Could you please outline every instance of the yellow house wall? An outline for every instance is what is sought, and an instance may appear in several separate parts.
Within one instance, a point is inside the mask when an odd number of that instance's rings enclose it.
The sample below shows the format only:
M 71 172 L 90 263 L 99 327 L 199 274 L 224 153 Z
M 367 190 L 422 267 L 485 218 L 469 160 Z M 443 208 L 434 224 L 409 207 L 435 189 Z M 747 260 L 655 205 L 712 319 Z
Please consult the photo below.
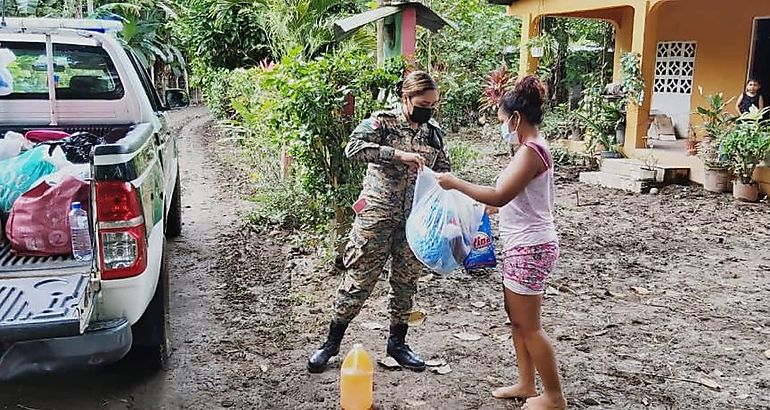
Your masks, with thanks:
M 691 104 L 694 112 L 696 107 L 707 104 L 697 91 L 697 87 L 701 86 L 705 94 L 723 92 L 727 98 L 737 96 L 743 91 L 750 61 L 750 54 L 755 17 L 770 17 L 770 1 L 744 0 L 716 1 L 708 1 L 708 7 L 704 7 L 704 0 L 674 0 L 660 5 L 654 12 L 654 17 L 658 22 L 657 41 L 697 41 L 697 47 L 694 77 L 694 91 Z M 759 169 L 755 176 L 763 185 L 765 192 L 770 192 L 770 169 Z M 691 122 L 697 131 L 702 122 L 698 116 L 693 114 Z M 736 114 L 734 103 L 730 103 L 729 110 Z
M 530 36 L 537 35 L 537 20 L 543 15 L 601 18 L 613 21 L 617 29 L 616 42 L 615 81 L 620 77 L 620 57 L 623 51 L 634 51 L 642 56 L 642 70 L 648 89 L 645 100 L 641 107 L 633 107 L 629 110 L 625 153 L 631 157 L 642 158 L 650 155 L 663 156 L 661 163 L 691 167 L 691 178 L 698 183 L 703 183 L 703 166 L 697 159 L 677 153 L 664 153 L 644 149 L 643 139 L 648 123 L 647 117 L 650 109 L 652 83 L 654 71 L 656 45 L 658 41 L 696 41 L 698 46 L 694 81 L 695 87 L 702 86 L 706 94 L 722 91 L 728 96 L 737 95 L 743 90 L 749 62 L 754 17 L 770 16 L 770 1 L 766 0 L 579 0 L 519 0 L 508 7 L 508 14 L 522 17 L 523 23 L 521 73 L 531 73 L 536 70 L 537 60 L 530 57 L 525 45 Z M 770 168 L 761 168 L 754 174 L 765 192 L 770 192 Z M 692 101 L 692 108 L 704 104 L 704 99 L 695 91 Z M 693 114 L 692 123 L 697 126 L 701 119 Z

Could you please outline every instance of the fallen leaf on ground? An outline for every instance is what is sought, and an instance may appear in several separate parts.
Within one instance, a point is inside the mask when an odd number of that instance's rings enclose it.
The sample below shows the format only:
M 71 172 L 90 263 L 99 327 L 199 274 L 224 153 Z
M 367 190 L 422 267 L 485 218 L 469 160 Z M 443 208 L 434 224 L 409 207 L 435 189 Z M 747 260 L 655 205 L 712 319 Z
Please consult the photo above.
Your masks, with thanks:
M 647 289 L 643 287 L 632 287 L 632 291 L 633 290 L 639 295 L 643 295 L 641 296 L 648 295 L 651 293 L 648 289 Z
M 600 331 L 589 333 L 585 333 L 585 336 L 588 337 L 594 337 L 603 335 L 608 333 L 608 329 L 605 329 Z
M 362 327 L 369 330 L 380 330 L 384 328 L 382 324 L 374 322 L 365 322 L 361 324 Z
M 434 275 L 433 274 L 429 274 L 427 275 L 422 277 L 417 280 L 420 282 L 427 282 L 431 281 L 434 277 Z
M 613 291 L 608 290 L 604 293 L 608 296 L 618 298 L 622 298 L 626 296 L 624 293 L 615 292 Z
M 419 326 L 423 324 L 427 316 L 428 315 L 424 312 L 417 310 L 415 310 L 410 313 L 408 323 L 411 326 Z
M 452 372 L 452 371 L 451 367 L 447 364 L 448 365 L 440 366 L 442 367 L 431 368 L 431 372 L 432 371 L 441 375 L 444 375 Z
M 476 308 L 482 308 L 486 306 L 486 303 L 482 301 L 477 301 L 479 302 L 475 302 L 471 303 L 471 307 L 472 306 Z
M 558 290 L 554 287 L 552 286 L 548 286 L 545 293 L 547 294 L 545 295 L 558 295 L 560 294 Z
M 261 366 L 260 364 L 260 370 L 264 373 L 265 373 L 269 370 L 268 369 L 267 365 L 262 364 Z
M 769 349 L 764 352 L 764 356 L 768 359 L 770 359 L 770 349 Z
M 425 362 L 426 366 L 431 367 L 440 367 L 446 365 L 446 361 L 442 359 L 433 359 Z
M 385 358 L 378 361 L 378 364 L 390 370 L 402 369 L 401 368 L 401 367 L 395 359 L 389 356 Z
M 480 340 L 482 337 L 481 335 L 464 332 L 462 333 L 454 334 L 454 338 L 455 337 L 461 340 L 468 341 L 476 341 Z
M 715 381 L 707 378 L 700 378 L 696 381 L 700 384 L 714 390 L 718 390 L 722 387 Z

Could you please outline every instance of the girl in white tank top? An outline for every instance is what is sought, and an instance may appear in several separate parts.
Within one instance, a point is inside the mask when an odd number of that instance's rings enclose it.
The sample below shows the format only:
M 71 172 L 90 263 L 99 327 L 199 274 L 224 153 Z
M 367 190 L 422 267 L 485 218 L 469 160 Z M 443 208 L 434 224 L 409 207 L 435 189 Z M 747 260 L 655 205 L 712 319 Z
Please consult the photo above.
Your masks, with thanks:
M 517 361 L 518 379 L 517 384 L 499 388 L 492 392 L 493 396 L 501 399 L 518 398 L 526 399 L 525 410 L 548 409 L 560 410 L 566 408 L 566 401 L 563 395 L 554 351 L 549 338 L 545 334 L 540 324 L 540 311 L 547 278 L 552 270 L 559 254 L 559 246 L 553 218 L 554 192 L 553 161 L 546 142 L 541 136 L 538 128 L 543 116 L 544 90 L 539 80 L 529 75 L 518 81 L 513 91 L 509 91 L 501 100 L 498 116 L 502 122 L 502 134 L 505 141 L 521 145 L 510 163 L 501 174 L 495 187 L 478 186 L 461 180 L 450 174 L 442 174 L 437 178 L 443 189 L 455 189 L 486 205 L 492 210 L 499 208 L 501 237 L 503 244 L 502 277 L 505 305 L 510 321 Z M 535 379 L 535 368 L 539 369 L 544 391 L 538 396 Z

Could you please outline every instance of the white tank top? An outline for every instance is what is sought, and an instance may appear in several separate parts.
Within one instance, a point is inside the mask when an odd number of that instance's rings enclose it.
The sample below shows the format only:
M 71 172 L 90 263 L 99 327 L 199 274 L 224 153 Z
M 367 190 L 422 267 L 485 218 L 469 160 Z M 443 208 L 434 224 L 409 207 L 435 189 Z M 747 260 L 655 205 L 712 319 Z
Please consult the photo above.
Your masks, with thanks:
M 545 140 L 541 136 L 537 142 L 530 142 L 525 144 L 519 149 L 532 149 L 537 153 L 546 165 L 547 170 L 534 178 L 512 201 L 500 209 L 500 230 L 502 242 L 505 250 L 515 247 L 530 246 L 559 241 L 554 224 L 553 212 L 555 195 L 553 162 Z M 498 180 L 498 184 L 508 175 L 504 172 Z

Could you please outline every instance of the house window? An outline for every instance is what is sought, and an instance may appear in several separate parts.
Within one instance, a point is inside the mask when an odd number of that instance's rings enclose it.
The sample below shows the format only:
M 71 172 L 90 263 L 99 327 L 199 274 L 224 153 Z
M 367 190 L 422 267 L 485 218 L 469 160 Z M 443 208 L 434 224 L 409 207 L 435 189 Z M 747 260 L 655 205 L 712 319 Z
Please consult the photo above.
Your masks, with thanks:
M 659 42 L 657 48 L 657 57 L 655 69 L 654 92 L 659 93 L 688 94 L 692 94 L 693 90 L 693 82 L 696 51 L 696 42 Z

